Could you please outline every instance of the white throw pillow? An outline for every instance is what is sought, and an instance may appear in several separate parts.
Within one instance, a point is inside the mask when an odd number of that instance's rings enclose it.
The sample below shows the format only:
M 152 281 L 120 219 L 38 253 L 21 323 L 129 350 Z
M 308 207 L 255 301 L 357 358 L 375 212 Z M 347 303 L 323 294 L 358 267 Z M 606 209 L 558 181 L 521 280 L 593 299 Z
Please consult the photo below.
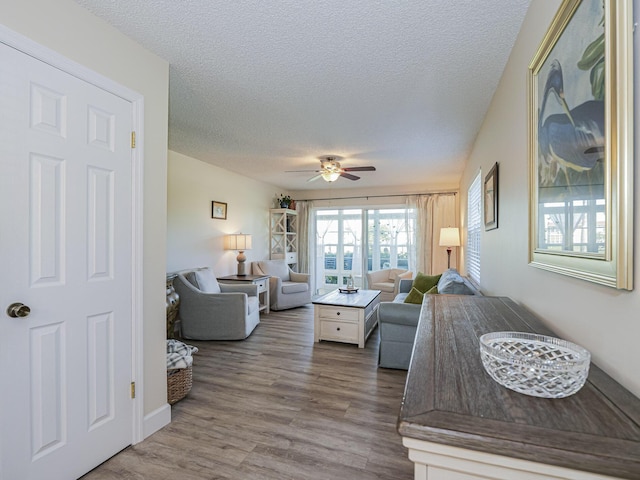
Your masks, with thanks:
M 195 275 L 198 284 L 198 288 L 202 291 L 206 293 L 221 293 L 221 290 L 217 280 L 209 268 L 203 268 L 205 269 L 196 270 Z

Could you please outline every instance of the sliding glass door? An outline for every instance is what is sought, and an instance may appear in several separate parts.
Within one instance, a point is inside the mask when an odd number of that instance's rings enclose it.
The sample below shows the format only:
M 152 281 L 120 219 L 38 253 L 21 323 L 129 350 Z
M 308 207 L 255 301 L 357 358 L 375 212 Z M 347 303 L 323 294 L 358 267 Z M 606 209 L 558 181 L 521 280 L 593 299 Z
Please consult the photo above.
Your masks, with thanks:
M 368 210 L 367 215 L 368 247 L 368 258 L 367 271 L 374 271 L 391 268 L 411 269 L 409 264 L 414 262 L 415 254 L 414 248 L 415 242 L 415 215 L 413 209 L 400 208 L 402 209 L 390 209 Z
M 345 209 L 337 210 L 317 210 L 316 215 L 316 285 L 319 295 L 346 286 L 349 276 L 353 276 L 355 287 L 362 287 L 362 209 Z
M 415 259 L 415 210 L 402 207 L 391 209 L 359 209 L 355 208 L 335 209 L 319 209 L 315 211 L 315 234 L 316 238 L 314 271 L 316 292 L 322 294 L 346 286 L 351 275 L 357 288 L 366 288 L 365 282 L 366 272 L 389 268 L 414 269 Z M 363 239 L 363 231 L 367 232 Z

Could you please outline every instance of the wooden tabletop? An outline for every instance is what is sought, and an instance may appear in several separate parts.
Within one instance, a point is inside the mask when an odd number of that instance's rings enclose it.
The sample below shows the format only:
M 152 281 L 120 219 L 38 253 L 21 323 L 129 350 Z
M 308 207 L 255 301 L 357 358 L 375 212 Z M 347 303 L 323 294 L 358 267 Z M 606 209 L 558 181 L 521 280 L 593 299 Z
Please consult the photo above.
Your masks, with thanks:
M 479 337 L 485 333 L 504 330 L 538 333 L 557 336 L 543 325 L 534 315 L 508 298 L 452 295 L 430 295 L 425 297 L 416 334 L 414 349 L 398 423 L 398 431 L 403 436 L 532 461 L 631 479 L 640 479 L 640 400 L 625 389 L 592 363 L 587 384 L 577 393 L 564 399 L 546 399 L 519 394 L 499 385 L 483 369 L 479 351 Z
M 354 293 L 342 293 L 337 289 L 313 300 L 312 303 L 315 304 L 329 305 L 359 308 L 365 308 L 380 295 L 380 290 L 363 290 L 361 289 Z
M 267 278 L 271 277 L 268 275 L 227 275 L 229 276 L 217 277 L 217 281 L 253 281 Z

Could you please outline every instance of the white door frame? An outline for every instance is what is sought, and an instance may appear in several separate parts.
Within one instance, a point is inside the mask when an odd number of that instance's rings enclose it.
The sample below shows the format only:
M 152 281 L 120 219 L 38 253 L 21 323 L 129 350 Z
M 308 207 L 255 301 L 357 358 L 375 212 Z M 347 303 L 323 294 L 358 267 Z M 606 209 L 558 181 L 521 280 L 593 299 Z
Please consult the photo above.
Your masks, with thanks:
M 132 125 L 136 135 L 136 146 L 132 151 L 132 276 L 132 380 L 136 385 L 136 395 L 133 406 L 132 445 L 144 439 L 143 428 L 144 415 L 143 336 L 143 191 L 144 99 L 142 95 L 107 78 L 22 35 L 15 32 L 0 24 L 0 42 L 5 44 L 86 82 L 131 102 L 133 109 Z

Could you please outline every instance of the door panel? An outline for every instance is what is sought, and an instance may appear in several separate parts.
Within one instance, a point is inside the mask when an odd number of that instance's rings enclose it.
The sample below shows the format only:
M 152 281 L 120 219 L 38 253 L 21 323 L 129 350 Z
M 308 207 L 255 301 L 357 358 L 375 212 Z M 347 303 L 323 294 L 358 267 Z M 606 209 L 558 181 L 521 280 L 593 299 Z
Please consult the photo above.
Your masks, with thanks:
M 0 281 L 0 385 L 10 385 L 10 395 L 0 395 L 0 479 L 66 479 L 78 477 L 130 444 L 132 437 L 133 407 L 129 392 L 132 375 L 132 175 L 130 136 L 133 115 L 131 103 L 0 43 L 0 184 L 0 212 L 3 223 L 0 233 L 0 263 L 4 269 Z M 21 302 L 32 308 L 29 317 L 12 318 L 4 311 L 12 302 Z

